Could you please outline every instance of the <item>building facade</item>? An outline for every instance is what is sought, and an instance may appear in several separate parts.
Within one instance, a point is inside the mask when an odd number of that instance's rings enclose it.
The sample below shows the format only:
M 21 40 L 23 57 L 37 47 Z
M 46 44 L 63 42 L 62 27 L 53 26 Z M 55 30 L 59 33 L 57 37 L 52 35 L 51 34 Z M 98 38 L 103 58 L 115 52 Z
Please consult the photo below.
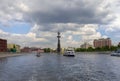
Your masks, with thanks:
M 120 41 L 118 44 L 118 47 L 120 47 Z
M 7 47 L 8 51 L 21 52 L 20 47 L 20 45 L 14 44 L 7 44 Z
M 45 52 L 44 51 L 43 49 L 35 47 L 31 47 L 31 51 L 35 53 L 39 51 L 41 53 Z
M 90 44 L 85 42 L 85 43 L 80 46 L 81 48 L 85 48 L 86 49 L 90 47 L 92 47 L 92 45 L 90 45 Z
M 0 52 L 6 52 L 7 50 L 7 40 L 4 39 L 0 39 Z
M 25 48 L 21 49 L 21 52 L 31 53 L 29 52 L 37 53 L 39 51 L 41 53 L 45 52 L 44 51 L 44 50 L 40 48 L 33 47 L 29 48 L 31 47 L 23 47 Z
M 25 52 L 28 53 L 32 52 L 31 48 L 27 47 L 25 47 L 21 49 L 21 52 Z
M 21 49 L 20 45 L 16 45 L 15 48 L 16 46 L 16 52 L 21 52 L 21 51 L 20 47 Z
M 93 43 L 95 48 L 100 47 L 101 48 L 106 46 L 111 47 L 112 43 L 110 38 L 105 38 L 107 39 L 101 38 L 103 39 L 95 39 Z

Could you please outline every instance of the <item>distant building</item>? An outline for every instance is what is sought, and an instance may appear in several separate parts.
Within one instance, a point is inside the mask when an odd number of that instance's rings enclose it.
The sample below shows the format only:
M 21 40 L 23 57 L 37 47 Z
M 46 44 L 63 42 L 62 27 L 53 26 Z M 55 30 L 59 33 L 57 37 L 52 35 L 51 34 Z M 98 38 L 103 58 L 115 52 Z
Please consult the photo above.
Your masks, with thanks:
M 8 51 L 14 52 L 12 51 L 17 52 L 21 52 L 20 47 L 20 45 L 14 44 L 7 44 L 7 47 Z
M 43 49 L 39 49 L 37 50 L 41 53 L 44 53 L 44 50 Z
M 90 44 L 85 42 L 85 43 L 80 46 L 81 48 L 85 48 L 86 49 L 90 47 L 92 47 L 92 45 L 90 45 Z
M 61 54 L 64 54 L 65 50 L 65 48 L 61 48 Z
M 118 45 L 120 48 L 120 41 Z
M 7 40 L 4 39 L 0 39 L 0 52 L 6 52 L 7 50 Z
M 44 52 L 44 50 L 40 48 L 35 47 L 31 47 L 31 51 L 33 52 L 37 52 L 38 51 L 42 53 Z
M 20 45 L 16 45 L 16 52 L 21 52 Z
M 95 48 L 100 47 L 100 48 L 106 46 L 111 47 L 112 43 L 111 45 L 111 39 L 109 38 L 105 38 L 107 39 L 101 38 L 103 39 L 95 39 L 93 43 Z
M 25 48 L 21 49 L 21 52 L 25 52 L 30 53 L 30 52 L 37 53 L 37 51 L 41 52 L 42 54 L 44 51 L 44 50 L 40 48 L 33 47 L 29 48 L 31 47 L 23 47 Z
M 21 52 L 26 52 L 27 53 L 32 52 L 31 48 L 27 47 L 23 47 L 25 48 L 21 49 Z

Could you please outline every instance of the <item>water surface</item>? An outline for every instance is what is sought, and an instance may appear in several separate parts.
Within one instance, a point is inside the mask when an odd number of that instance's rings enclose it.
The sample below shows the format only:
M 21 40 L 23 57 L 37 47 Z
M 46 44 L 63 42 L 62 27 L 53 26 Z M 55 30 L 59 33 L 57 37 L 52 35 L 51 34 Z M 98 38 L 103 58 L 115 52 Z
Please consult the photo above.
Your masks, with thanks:
M 54 54 L 50 53 L 52 54 L 42 54 L 41 57 L 36 57 L 35 54 L 30 54 L 21 56 L 4 58 L 0 58 L 0 81 L 119 81 L 120 79 L 120 57 L 114 57 L 109 55 L 101 54 L 83 54 L 85 53 L 78 54 L 74 57 L 67 57 L 60 55 Z

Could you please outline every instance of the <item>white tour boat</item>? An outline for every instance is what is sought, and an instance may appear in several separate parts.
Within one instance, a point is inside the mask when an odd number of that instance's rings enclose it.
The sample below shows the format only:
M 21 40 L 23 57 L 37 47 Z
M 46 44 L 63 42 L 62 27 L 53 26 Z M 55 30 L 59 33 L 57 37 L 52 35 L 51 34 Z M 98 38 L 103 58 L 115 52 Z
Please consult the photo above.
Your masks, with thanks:
M 112 55 L 110 56 L 119 56 L 120 58 L 120 49 L 116 49 L 118 50 L 114 52 L 110 54 Z
M 70 47 L 66 50 L 65 51 L 63 55 L 63 56 L 67 56 L 74 57 L 75 56 L 75 52 L 73 48 Z

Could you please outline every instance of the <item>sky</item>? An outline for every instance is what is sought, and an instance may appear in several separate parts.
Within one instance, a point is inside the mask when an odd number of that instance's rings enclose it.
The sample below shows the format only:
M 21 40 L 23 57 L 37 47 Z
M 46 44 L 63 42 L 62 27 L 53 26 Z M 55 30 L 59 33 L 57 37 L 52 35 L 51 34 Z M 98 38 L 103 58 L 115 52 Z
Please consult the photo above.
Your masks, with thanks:
M 107 38 L 111 38 L 112 42 L 113 45 L 117 45 L 120 40 L 120 12 L 120 0 L 0 0 L 0 38 L 3 39 L 7 39 L 7 42 L 16 44 L 21 45 L 21 47 L 27 46 L 32 47 L 36 47 L 47 48 L 45 47 L 56 48 L 57 46 L 57 31 L 61 32 L 61 47 L 78 47 L 85 42 L 92 44 L 94 39 Z

